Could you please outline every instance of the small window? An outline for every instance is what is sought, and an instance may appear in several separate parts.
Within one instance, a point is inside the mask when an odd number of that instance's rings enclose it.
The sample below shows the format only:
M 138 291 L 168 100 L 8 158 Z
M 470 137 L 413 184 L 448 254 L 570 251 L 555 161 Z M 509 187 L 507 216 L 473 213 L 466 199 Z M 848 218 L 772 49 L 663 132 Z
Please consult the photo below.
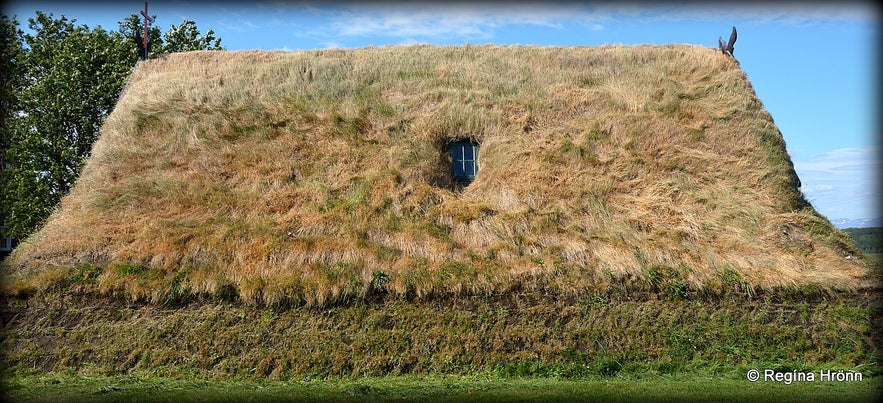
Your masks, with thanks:
M 10 236 L 5 237 L 2 235 L 6 229 L 5 227 L 0 227 L 0 253 L 4 253 L 9 252 L 15 247 L 16 240 Z
M 457 141 L 450 144 L 449 148 L 452 164 L 452 168 L 453 182 L 458 185 L 464 186 L 470 184 L 474 179 L 478 169 L 477 161 L 478 149 L 478 144 L 471 141 Z

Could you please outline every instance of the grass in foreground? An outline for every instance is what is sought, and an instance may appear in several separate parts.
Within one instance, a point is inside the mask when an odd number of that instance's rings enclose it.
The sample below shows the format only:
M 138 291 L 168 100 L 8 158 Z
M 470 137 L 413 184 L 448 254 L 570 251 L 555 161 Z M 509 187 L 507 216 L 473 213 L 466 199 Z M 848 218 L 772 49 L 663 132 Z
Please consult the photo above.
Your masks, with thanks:
M 164 401 L 392 401 L 545 401 L 760 401 L 791 402 L 819 401 L 858 402 L 874 401 L 881 391 L 879 378 L 866 377 L 862 382 L 797 382 L 787 385 L 780 382 L 751 382 L 735 375 L 724 377 L 680 375 L 648 378 L 630 377 L 595 378 L 581 380 L 564 380 L 545 378 L 518 378 L 500 379 L 481 377 L 395 377 L 277 382 L 216 382 L 162 378 L 55 376 L 16 378 L 8 381 L 8 401 L 20 402 L 41 401 L 85 401 L 89 402 Z
M 832 298 L 787 301 L 738 299 L 718 300 L 637 299 L 640 295 L 598 295 L 589 300 L 547 294 L 523 292 L 491 297 L 405 301 L 391 298 L 370 303 L 357 302 L 321 310 L 295 309 L 253 309 L 243 304 L 200 302 L 171 307 L 127 303 L 117 300 L 58 294 L 36 297 L 5 306 L 4 363 L 13 371 L 115 376 L 150 370 L 146 375 L 182 378 L 286 380 L 311 375 L 358 378 L 411 374 L 451 374 L 468 375 L 493 371 L 505 377 L 573 377 L 629 375 L 657 371 L 661 374 L 691 373 L 702 368 L 733 368 L 762 363 L 784 365 L 791 369 L 845 369 L 878 363 L 873 336 L 879 328 L 868 301 Z

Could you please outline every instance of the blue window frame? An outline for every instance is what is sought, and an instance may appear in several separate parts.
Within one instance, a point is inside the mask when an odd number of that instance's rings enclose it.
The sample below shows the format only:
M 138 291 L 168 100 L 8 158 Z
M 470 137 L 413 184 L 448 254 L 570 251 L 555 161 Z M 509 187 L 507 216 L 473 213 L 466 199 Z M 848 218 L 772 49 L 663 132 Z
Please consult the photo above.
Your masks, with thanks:
M 465 185 L 471 183 L 474 179 L 478 169 L 477 161 L 478 149 L 478 144 L 471 141 L 458 141 L 450 143 L 449 147 L 452 163 L 452 171 L 453 181 L 457 184 Z
M 14 241 L 12 237 L 4 237 L 0 236 L 0 252 L 11 252 L 14 246 Z
M 0 253 L 5 254 L 12 251 L 12 250 L 16 245 L 16 239 L 9 236 L 4 237 L 2 234 L 5 232 L 6 227 L 0 227 Z

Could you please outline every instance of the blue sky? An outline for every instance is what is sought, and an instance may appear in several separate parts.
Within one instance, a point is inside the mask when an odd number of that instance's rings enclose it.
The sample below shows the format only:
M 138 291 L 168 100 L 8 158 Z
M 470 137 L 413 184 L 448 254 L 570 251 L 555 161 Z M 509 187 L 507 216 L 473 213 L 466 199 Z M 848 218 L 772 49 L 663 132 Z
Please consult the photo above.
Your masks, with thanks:
M 740 31 L 734 52 L 759 97 L 781 131 L 803 186 L 802 191 L 819 211 L 831 219 L 879 217 L 880 127 L 875 111 L 879 109 L 879 9 L 871 2 L 785 3 L 687 3 L 527 2 L 378 2 L 194 1 L 155 0 L 149 2 L 149 11 L 163 31 L 190 18 L 204 31 L 212 29 L 227 49 L 295 50 L 425 43 L 443 45 L 480 44 L 566 46 L 597 46 L 607 44 L 692 44 L 717 47 L 717 36 L 727 37 L 733 24 Z M 77 20 L 79 24 L 116 30 L 118 21 L 144 8 L 144 1 L 87 2 L 15 1 L 4 4 L 4 14 L 16 16 L 24 29 L 37 10 Z

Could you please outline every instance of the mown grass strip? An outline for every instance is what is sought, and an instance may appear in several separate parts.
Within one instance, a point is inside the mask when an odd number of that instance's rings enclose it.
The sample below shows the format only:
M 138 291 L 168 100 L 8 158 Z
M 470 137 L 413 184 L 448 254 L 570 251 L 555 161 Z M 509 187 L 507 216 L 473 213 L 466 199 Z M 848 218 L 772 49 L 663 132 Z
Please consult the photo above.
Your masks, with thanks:
M 637 374 L 670 375 L 706 370 L 746 369 L 757 366 L 782 370 L 862 370 L 867 377 L 878 373 L 874 335 L 878 325 L 867 302 L 833 298 L 807 302 L 697 300 L 689 301 L 605 299 L 604 304 L 593 299 L 569 300 L 533 292 L 492 297 L 407 301 L 391 298 L 368 303 L 358 302 L 326 309 L 254 309 L 241 304 L 192 303 L 171 308 L 83 296 L 56 295 L 9 303 L 3 364 L 16 375 L 29 376 L 47 373 L 118 376 L 145 370 L 150 377 L 269 380 L 286 380 L 304 376 L 377 377 L 392 375 L 468 375 L 490 372 L 500 377 L 552 377 L 581 379 L 588 376 L 613 376 Z
M 866 378 L 860 382 L 798 382 L 787 384 L 776 382 L 752 382 L 736 376 L 718 377 L 703 375 L 660 376 L 647 378 L 633 377 L 593 378 L 582 380 L 563 380 L 547 378 L 439 377 L 418 377 L 414 376 L 344 379 L 262 382 L 232 381 L 215 382 L 187 379 L 115 377 L 57 376 L 27 377 L 7 380 L 9 402 L 58 401 L 105 402 L 168 402 L 247 401 L 301 402 L 332 401 L 344 402 L 371 401 L 423 402 L 440 401 L 468 401 L 485 402 L 508 401 L 603 401 L 616 402 L 639 401 L 713 401 L 801 402 L 810 401 L 866 402 L 878 397 L 881 391 L 880 377 Z

